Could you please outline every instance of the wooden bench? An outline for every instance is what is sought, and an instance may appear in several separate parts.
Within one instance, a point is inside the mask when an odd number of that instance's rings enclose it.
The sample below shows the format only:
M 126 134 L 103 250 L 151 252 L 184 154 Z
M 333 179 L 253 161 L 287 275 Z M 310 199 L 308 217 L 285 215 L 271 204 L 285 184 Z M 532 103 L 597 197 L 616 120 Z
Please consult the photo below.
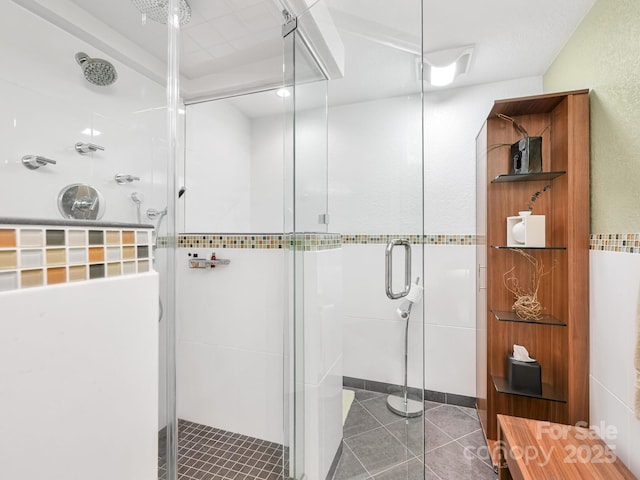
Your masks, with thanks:
M 617 457 L 614 453 L 591 429 L 503 415 L 498 415 L 499 480 L 600 480 L 638 480 Z

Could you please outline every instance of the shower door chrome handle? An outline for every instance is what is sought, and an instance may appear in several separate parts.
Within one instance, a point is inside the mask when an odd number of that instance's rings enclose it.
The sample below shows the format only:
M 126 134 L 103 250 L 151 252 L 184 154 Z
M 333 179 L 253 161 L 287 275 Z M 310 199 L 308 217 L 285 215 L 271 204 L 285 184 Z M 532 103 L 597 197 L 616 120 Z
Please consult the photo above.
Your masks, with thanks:
M 387 245 L 385 251 L 385 288 L 388 298 L 393 299 L 397 299 L 407 296 L 411 288 L 411 246 L 409 240 L 403 239 L 392 239 Z M 394 247 L 401 245 L 403 246 L 405 250 L 405 271 L 404 290 L 400 292 L 396 293 L 393 290 L 393 257 L 392 253 L 394 248 Z

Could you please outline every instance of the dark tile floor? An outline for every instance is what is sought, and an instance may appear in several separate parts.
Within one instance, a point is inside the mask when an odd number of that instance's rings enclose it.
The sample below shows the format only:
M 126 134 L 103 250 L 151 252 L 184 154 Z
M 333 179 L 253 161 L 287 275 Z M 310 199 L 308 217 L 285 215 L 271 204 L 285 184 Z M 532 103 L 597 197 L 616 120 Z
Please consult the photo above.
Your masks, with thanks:
M 186 480 L 282 480 L 285 467 L 283 463 L 283 446 L 278 444 L 179 419 L 178 426 L 178 479 Z M 163 438 L 160 434 L 159 447 L 158 479 L 166 480 L 166 462 L 164 456 Z
M 390 412 L 386 405 L 386 395 L 363 390 L 355 390 L 356 396 L 344 426 L 343 453 L 332 480 L 423 480 L 423 471 L 426 480 L 495 480 L 497 477 L 492 468 L 479 422 L 474 409 L 430 402 L 425 402 L 425 416 L 412 419 L 403 419 Z

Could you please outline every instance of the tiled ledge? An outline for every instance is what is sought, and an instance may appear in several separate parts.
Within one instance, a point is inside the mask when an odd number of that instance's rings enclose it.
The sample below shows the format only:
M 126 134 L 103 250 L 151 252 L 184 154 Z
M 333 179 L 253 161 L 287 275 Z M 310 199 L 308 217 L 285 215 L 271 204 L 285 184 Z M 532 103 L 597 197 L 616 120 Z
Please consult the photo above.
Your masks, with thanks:
M 90 223 L 86 226 L 73 222 L 49 222 L 41 224 L 26 223 L 0 224 L 0 292 L 19 289 L 149 272 L 151 270 L 152 254 L 152 231 L 144 225 L 136 225 L 132 228 L 106 224 Z
M 22 218 L 0 217 L 0 225 L 39 225 L 56 226 L 79 227 L 104 228 L 125 229 L 123 228 L 134 229 L 154 229 L 154 226 L 150 224 L 143 224 L 120 222 L 111 222 L 84 220 L 62 219 L 42 219 Z
M 609 251 L 625 253 L 640 253 L 640 233 L 624 233 L 622 234 L 592 234 L 590 238 L 590 249 L 593 250 Z

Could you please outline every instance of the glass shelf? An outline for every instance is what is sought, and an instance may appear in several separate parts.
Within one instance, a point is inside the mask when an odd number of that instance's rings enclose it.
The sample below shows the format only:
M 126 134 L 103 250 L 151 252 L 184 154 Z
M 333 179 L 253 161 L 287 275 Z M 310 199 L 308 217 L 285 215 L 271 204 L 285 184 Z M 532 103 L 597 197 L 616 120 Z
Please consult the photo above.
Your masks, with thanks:
M 495 249 L 510 249 L 533 250 L 566 250 L 568 247 L 558 246 L 536 247 L 517 246 L 497 245 L 490 246 Z
M 491 375 L 495 388 L 500 393 L 502 393 L 520 396 L 557 402 L 563 403 L 567 402 L 560 391 L 551 385 L 544 383 L 542 385 L 542 395 L 531 393 L 525 391 L 513 390 L 509 386 L 506 378 L 494 375 Z
M 555 326 L 566 326 L 567 324 L 551 315 L 544 314 L 541 320 L 525 320 L 518 317 L 516 313 L 512 311 L 498 311 L 490 310 L 497 320 L 501 321 L 510 322 L 524 323 L 537 324 L 541 324 Z
M 491 179 L 491 183 L 520 182 L 529 181 L 551 180 L 562 175 L 566 174 L 566 171 L 556 171 L 554 172 L 545 172 L 525 174 L 505 174 L 499 175 L 492 180 Z

